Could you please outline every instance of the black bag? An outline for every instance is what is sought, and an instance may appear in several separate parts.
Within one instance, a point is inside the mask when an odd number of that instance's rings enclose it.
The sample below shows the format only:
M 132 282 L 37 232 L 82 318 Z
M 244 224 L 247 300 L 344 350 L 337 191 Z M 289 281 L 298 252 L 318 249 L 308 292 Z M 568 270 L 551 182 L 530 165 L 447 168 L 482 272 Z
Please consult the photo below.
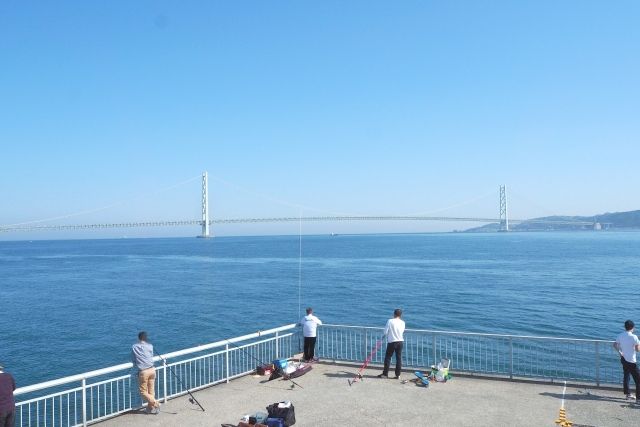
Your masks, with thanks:
M 295 418 L 295 411 L 292 403 L 288 408 L 278 408 L 279 402 L 276 402 L 266 407 L 268 414 L 269 418 L 283 418 L 285 427 L 288 427 L 294 425 L 296 421 Z
M 273 370 L 269 377 L 268 381 L 271 381 L 278 378 L 282 377 L 282 370 L 277 368 Z

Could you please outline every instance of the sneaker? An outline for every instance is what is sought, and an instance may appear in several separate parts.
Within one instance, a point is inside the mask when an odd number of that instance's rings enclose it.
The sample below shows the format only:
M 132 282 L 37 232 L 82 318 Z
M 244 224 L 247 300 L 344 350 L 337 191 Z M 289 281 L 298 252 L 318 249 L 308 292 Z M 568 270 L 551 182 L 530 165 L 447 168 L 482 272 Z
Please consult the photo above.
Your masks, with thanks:
M 635 398 L 634 396 L 630 394 L 626 394 L 626 400 L 636 399 Z
M 155 415 L 158 415 L 160 412 L 160 407 L 161 407 L 160 403 L 157 403 L 157 405 L 154 409 L 152 413 Z
M 376 377 L 381 378 L 387 379 L 389 378 L 388 375 L 382 374 L 380 374 Z
M 397 379 L 396 380 L 400 379 L 400 376 L 394 376 L 393 379 Z

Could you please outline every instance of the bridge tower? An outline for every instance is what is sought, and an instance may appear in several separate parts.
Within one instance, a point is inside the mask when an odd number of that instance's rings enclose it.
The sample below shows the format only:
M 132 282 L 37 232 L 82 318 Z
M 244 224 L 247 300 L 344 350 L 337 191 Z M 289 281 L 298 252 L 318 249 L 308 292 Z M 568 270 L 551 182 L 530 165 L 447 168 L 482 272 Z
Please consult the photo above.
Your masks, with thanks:
M 509 231 L 508 210 L 507 200 L 506 185 L 502 185 L 499 187 L 500 197 L 499 208 L 499 212 L 500 226 L 499 231 L 504 232 Z
M 202 175 L 202 234 L 198 237 L 207 238 L 211 237 L 210 232 L 209 214 L 208 193 L 208 173 L 206 170 Z

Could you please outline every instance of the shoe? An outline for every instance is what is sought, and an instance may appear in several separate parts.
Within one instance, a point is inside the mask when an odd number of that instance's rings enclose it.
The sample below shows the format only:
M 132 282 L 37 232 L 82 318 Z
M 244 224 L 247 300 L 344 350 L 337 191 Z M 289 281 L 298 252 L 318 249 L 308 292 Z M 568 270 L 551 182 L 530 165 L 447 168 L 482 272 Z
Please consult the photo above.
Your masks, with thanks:
M 635 398 L 634 396 L 630 394 L 626 394 L 625 396 L 626 400 L 636 399 Z
M 396 380 L 400 379 L 400 376 L 394 376 L 393 379 L 397 379 Z
M 380 374 L 376 377 L 381 378 L 387 379 L 389 378 L 388 375 L 382 374 Z
M 157 405 L 154 409 L 152 413 L 155 415 L 158 415 L 160 412 L 160 407 L 161 407 L 160 403 L 157 403 Z

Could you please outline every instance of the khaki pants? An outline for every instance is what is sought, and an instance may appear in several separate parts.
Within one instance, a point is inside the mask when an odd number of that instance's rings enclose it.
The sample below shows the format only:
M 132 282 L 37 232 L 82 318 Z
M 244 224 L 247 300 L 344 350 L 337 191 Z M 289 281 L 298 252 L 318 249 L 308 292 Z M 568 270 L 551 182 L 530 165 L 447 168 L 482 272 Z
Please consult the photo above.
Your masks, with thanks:
M 150 410 L 160 405 L 157 402 L 154 397 L 155 391 L 154 385 L 156 376 L 155 368 L 152 367 L 147 369 L 140 371 L 138 375 L 139 387 L 139 391 L 143 399 L 147 401 L 147 408 Z

